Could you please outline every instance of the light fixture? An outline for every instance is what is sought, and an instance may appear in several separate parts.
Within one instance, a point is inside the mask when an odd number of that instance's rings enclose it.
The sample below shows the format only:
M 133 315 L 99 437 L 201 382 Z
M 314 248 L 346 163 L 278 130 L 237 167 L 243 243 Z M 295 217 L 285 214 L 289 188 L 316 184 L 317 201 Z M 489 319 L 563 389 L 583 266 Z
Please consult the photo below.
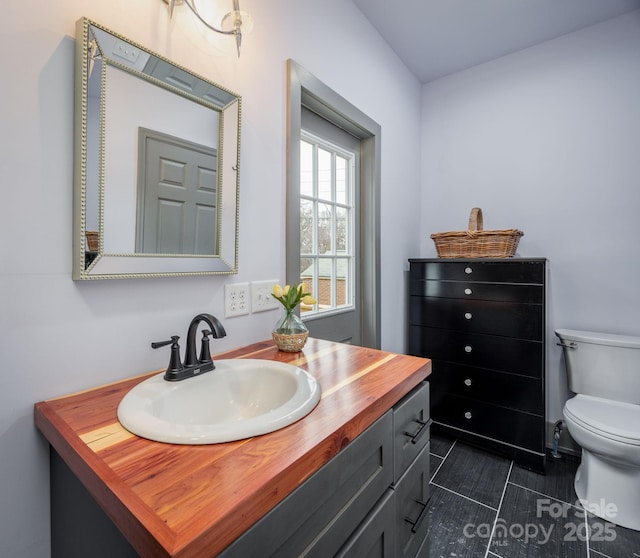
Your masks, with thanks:
M 204 17 L 198 9 L 196 5 L 196 0 L 162 0 L 168 5 L 170 17 L 173 17 L 174 7 L 181 5 L 186 5 L 202 24 L 207 28 L 217 33 L 235 36 L 238 58 L 240 57 L 240 53 L 243 33 L 248 33 L 251 29 L 253 25 L 251 17 L 247 13 L 240 10 L 239 4 L 239 0 L 233 0 L 233 10 L 224 16 L 218 28 L 206 21 Z M 205 0 L 210 2 L 215 0 Z

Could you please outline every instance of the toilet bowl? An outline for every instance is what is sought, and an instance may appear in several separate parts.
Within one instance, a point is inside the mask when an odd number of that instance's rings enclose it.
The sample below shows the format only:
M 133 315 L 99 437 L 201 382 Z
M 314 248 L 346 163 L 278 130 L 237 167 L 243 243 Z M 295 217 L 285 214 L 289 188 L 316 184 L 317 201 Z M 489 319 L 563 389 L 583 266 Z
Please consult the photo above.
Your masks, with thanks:
M 640 531 L 640 406 L 627 403 L 622 403 L 585 395 L 578 395 L 566 402 L 563 412 L 566 426 L 574 440 L 582 449 L 582 459 L 575 478 L 574 487 L 581 504 L 591 513 L 618 525 Z
M 627 336 L 568 330 L 556 330 L 564 351 L 569 387 L 576 395 L 566 402 L 563 411 L 566 427 L 573 439 L 582 449 L 581 463 L 576 474 L 574 485 L 578 498 L 587 511 L 620 526 L 640 531 L 640 338 Z

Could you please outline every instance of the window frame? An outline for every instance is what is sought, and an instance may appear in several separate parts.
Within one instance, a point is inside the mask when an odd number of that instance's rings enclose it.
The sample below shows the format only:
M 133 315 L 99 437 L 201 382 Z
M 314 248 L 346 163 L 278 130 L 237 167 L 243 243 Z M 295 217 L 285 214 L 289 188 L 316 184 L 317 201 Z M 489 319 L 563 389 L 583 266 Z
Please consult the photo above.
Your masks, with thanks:
M 302 232 L 300 236 L 300 261 L 311 260 L 313 269 L 311 291 L 319 302 L 310 309 L 302 308 L 301 313 L 306 320 L 355 310 L 356 283 L 355 256 L 356 252 L 355 239 L 355 164 L 357 154 L 301 128 L 300 135 L 301 173 L 299 202 L 302 222 L 302 203 L 306 202 L 312 205 L 313 234 L 312 242 L 313 248 L 311 253 L 302 252 Z M 329 250 L 321 253 L 319 243 L 319 208 L 321 204 L 329 205 L 331 209 L 331 246 Z M 328 152 L 331 158 L 329 199 L 320 194 L 319 182 L 318 149 Z M 321 307 L 320 268 L 320 260 L 330 261 L 330 299 L 327 307 Z M 338 249 L 338 222 L 337 217 L 338 209 L 345 210 L 347 217 L 345 250 L 342 254 Z M 338 201 L 337 190 L 338 179 L 336 162 L 338 157 L 345 159 L 345 202 Z M 302 159 L 304 150 L 301 148 L 303 143 L 309 144 L 311 148 L 312 178 L 306 183 L 302 178 L 303 168 Z M 344 304 L 338 300 L 338 262 L 346 259 Z M 304 187 L 309 182 L 311 186 L 311 193 L 303 193 Z M 301 280 L 303 270 L 300 268 Z

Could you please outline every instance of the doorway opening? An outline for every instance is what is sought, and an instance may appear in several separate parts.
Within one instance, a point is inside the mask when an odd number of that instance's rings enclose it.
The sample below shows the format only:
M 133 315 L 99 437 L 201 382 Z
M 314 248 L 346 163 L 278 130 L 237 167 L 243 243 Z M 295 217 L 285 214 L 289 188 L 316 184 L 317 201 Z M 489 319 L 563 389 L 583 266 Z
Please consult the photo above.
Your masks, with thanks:
M 288 72 L 287 200 L 287 253 L 286 276 L 287 283 L 307 282 L 320 304 L 302 310 L 302 317 L 312 336 L 376 348 L 380 347 L 380 131 L 379 125 L 292 60 L 287 61 Z M 325 286 L 329 293 L 321 294 Z

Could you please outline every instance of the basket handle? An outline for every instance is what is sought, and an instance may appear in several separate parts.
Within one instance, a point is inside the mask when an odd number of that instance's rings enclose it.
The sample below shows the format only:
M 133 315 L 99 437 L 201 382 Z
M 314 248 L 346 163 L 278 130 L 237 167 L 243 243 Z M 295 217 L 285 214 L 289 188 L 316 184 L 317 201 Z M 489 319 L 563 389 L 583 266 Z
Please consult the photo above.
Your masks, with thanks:
M 483 216 L 481 208 L 476 207 L 471 210 L 469 219 L 468 228 L 469 231 L 483 231 Z

